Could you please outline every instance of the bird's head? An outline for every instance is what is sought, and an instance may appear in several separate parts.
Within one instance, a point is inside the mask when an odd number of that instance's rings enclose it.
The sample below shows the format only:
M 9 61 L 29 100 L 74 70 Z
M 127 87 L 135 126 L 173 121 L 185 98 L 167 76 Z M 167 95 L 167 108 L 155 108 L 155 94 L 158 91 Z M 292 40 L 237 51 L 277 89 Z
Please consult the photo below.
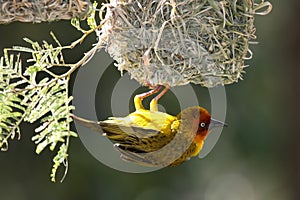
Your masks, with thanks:
M 181 112 L 178 116 L 184 121 L 190 121 L 188 122 L 192 125 L 198 126 L 197 128 L 197 132 L 196 134 L 203 137 L 206 137 L 209 132 L 209 128 L 219 127 L 223 127 L 228 125 L 220 121 L 213 119 L 210 114 L 207 110 L 199 106 L 196 107 L 191 107 L 187 108 Z

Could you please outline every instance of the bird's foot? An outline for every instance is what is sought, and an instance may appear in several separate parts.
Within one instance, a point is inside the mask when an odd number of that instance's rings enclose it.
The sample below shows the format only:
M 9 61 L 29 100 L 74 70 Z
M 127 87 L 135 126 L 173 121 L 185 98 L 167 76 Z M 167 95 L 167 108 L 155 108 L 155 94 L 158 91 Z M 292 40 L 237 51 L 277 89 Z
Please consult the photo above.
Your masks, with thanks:
M 147 92 L 137 95 L 134 98 L 134 102 L 135 108 L 136 110 L 143 109 L 144 109 L 144 105 L 143 107 L 142 102 L 143 99 L 156 93 L 162 88 L 162 85 L 157 85 L 159 86 L 156 86 L 151 90 Z
M 150 105 L 150 111 L 156 112 L 157 110 L 158 112 L 158 100 L 169 90 L 169 86 L 167 86 L 162 90 L 163 91 L 159 93 L 156 97 L 151 100 Z

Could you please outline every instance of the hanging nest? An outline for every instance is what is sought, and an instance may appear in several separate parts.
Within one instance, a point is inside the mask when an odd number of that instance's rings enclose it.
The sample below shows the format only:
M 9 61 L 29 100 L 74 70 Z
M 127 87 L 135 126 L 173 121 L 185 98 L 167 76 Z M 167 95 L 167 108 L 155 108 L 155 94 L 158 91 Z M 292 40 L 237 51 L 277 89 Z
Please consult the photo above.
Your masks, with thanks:
M 254 14 L 265 15 L 271 11 L 271 4 L 267 2 L 255 3 L 251 0 L 112 0 L 101 8 L 106 12 L 99 38 L 103 43 L 108 53 L 116 60 L 118 69 L 128 71 L 132 78 L 142 84 L 178 86 L 190 83 L 199 84 L 206 87 L 229 84 L 240 80 L 245 67 L 244 61 L 251 58 L 252 54 L 249 48 L 250 41 L 255 39 Z
M 10 23 L 14 21 L 38 23 L 46 21 L 50 22 L 58 20 L 69 20 L 74 17 L 79 17 L 84 18 L 88 12 L 90 8 L 90 0 L 0 0 L 0 24 Z

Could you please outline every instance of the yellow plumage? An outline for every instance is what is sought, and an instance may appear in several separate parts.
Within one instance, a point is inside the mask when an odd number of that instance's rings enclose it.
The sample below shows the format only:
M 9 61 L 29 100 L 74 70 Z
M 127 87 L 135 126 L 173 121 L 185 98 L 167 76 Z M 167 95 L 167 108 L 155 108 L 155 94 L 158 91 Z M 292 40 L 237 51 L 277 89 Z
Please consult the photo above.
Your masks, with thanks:
M 211 117 L 207 110 L 198 106 L 186 108 L 176 116 L 173 116 L 157 110 L 157 101 L 151 101 L 150 110 L 145 109 L 142 105 L 141 99 L 137 96 L 135 99 L 135 103 L 136 111 L 125 117 L 111 117 L 107 120 L 96 122 L 87 120 L 74 116 L 74 119 L 78 121 L 83 125 L 96 131 L 103 133 L 103 135 L 112 141 L 117 149 L 121 152 L 122 159 L 142 165 L 159 167 L 168 166 L 174 166 L 180 164 L 194 156 L 198 155 L 201 150 L 208 132 L 209 125 L 212 124 L 223 127 L 224 123 L 211 119 Z

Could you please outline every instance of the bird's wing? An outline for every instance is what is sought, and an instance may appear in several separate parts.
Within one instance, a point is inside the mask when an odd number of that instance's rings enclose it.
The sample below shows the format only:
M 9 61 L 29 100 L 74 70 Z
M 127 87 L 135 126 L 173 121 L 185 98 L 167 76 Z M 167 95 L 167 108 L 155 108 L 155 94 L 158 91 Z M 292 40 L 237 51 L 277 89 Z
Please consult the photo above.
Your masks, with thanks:
M 159 150 L 171 140 L 172 140 L 172 137 L 161 137 L 162 133 L 158 130 L 130 125 L 128 125 L 119 121 L 116 123 L 115 118 L 103 121 L 95 122 L 96 121 L 87 120 L 77 116 L 73 115 L 73 119 L 80 123 L 82 125 L 94 131 L 99 132 L 111 140 L 115 143 L 115 147 L 120 151 L 122 159 L 127 161 L 136 163 L 140 165 L 156 167 L 160 167 L 169 165 L 170 163 L 168 159 L 171 156 L 166 156 L 162 158 L 160 154 L 154 153 Z M 172 154 L 172 150 L 165 150 L 164 153 L 165 155 Z M 119 118 L 118 120 L 123 119 Z M 174 132 L 171 133 L 175 134 Z
M 180 159 L 185 152 L 178 152 L 181 154 L 175 153 L 174 155 L 174 148 L 171 146 L 167 147 L 164 149 L 158 149 L 158 151 L 148 152 L 136 151 L 125 147 L 121 144 L 117 143 L 114 146 L 120 151 L 121 155 L 120 157 L 125 161 L 130 162 L 136 163 L 136 164 L 149 167 L 158 167 L 175 166 L 185 161 L 187 159 L 185 158 Z
M 162 167 L 164 166 L 160 166 L 158 163 L 151 159 L 147 158 L 147 153 L 137 153 L 125 150 L 124 150 L 118 146 L 118 144 L 114 146 L 120 151 L 121 155 L 121 159 L 125 161 L 135 163 L 139 165 L 150 167 Z
M 132 136 L 138 138 L 144 138 L 153 136 L 160 133 L 158 130 L 151 129 L 147 128 L 130 125 L 125 124 L 121 124 L 112 122 L 109 122 L 109 120 L 105 121 L 100 121 L 99 124 L 105 133 L 108 138 L 114 140 L 120 140 L 125 137 L 128 136 Z
M 85 119 L 72 114 L 72 118 L 80 124 L 96 132 L 102 133 L 105 132 L 107 136 L 111 139 L 119 135 L 121 136 L 128 135 L 132 135 L 140 138 L 147 137 L 155 135 L 159 133 L 159 131 L 153 129 L 149 129 L 141 127 L 133 126 L 125 125 L 127 124 L 116 123 L 111 120 L 101 121 L 98 122 L 90 120 Z

